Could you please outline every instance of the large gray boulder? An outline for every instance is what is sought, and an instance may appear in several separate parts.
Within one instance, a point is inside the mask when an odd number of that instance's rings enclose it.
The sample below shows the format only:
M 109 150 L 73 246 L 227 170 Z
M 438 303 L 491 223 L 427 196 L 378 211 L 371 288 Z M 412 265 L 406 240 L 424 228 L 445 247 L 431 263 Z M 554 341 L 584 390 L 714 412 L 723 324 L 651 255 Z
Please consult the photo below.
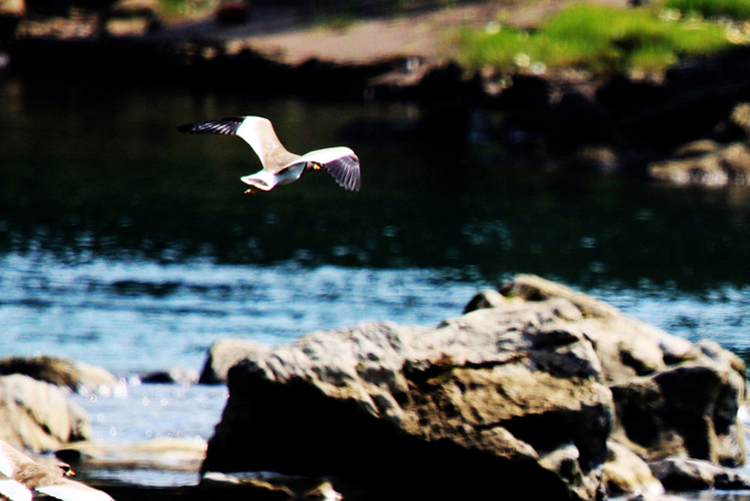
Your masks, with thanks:
M 715 345 L 697 346 L 623 315 L 616 308 L 536 276 L 519 276 L 496 293 L 490 292 L 471 301 L 465 314 L 433 328 L 407 327 L 386 323 L 365 324 L 353 328 L 313 333 L 291 344 L 253 352 L 228 371 L 229 401 L 209 445 L 203 472 L 273 471 L 285 474 L 318 477 L 332 475 L 358 485 L 375 498 L 457 497 L 466 498 L 520 489 L 530 498 L 592 500 L 603 495 L 661 491 L 643 460 L 678 454 L 738 465 L 744 460 L 742 429 L 737 425 L 736 410 L 744 388 L 744 366 L 738 358 Z M 704 381 L 713 381 L 711 389 L 690 394 L 691 415 L 675 418 L 672 413 L 684 411 L 679 394 Z M 656 415 L 673 417 L 646 421 L 646 432 L 633 416 L 636 405 L 644 405 Z M 651 394 L 633 389 L 653 386 L 660 388 L 662 400 L 644 400 Z M 694 375 L 686 385 L 677 383 L 687 373 Z M 639 473 L 626 476 L 622 467 L 633 470 Z M 349 500 L 353 496 L 334 485 Z
M 35 380 L 25 375 L 16 374 L 0 377 L 0 439 L 17 447 L 37 452 L 42 451 L 55 450 L 70 442 L 89 439 L 91 435 L 90 425 L 87 414 L 83 409 L 67 400 L 66 391 L 55 385 Z

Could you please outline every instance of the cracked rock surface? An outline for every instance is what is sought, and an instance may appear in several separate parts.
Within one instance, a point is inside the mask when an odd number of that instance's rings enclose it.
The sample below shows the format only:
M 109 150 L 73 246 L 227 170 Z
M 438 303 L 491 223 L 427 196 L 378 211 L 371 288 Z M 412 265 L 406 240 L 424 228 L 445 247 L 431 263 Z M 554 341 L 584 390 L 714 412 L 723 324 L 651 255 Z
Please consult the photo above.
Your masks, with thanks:
M 691 343 L 624 315 L 614 307 L 539 277 L 520 275 L 496 292 L 472 299 L 464 316 L 444 321 L 434 328 L 399 326 L 388 322 L 364 324 L 351 328 L 312 333 L 290 344 L 253 352 L 228 371 L 230 398 L 208 449 L 203 471 L 273 471 L 289 475 L 334 476 L 355 484 L 372 496 L 409 497 L 416 495 L 484 495 L 520 485 L 530 496 L 543 495 L 551 499 L 595 499 L 606 493 L 608 484 L 617 484 L 617 493 L 638 491 L 659 483 L 646 472 L 630 483 L 622 476 L 604 475 L 606 462 L 621 444 L 634 454 L 618 454 L 635 463 L 680 455 L 732 466 L 744 462 L 744 439 L 737 423 L 737 410 L 744 391 L 744 365 L 740 359 L 711 342 Z

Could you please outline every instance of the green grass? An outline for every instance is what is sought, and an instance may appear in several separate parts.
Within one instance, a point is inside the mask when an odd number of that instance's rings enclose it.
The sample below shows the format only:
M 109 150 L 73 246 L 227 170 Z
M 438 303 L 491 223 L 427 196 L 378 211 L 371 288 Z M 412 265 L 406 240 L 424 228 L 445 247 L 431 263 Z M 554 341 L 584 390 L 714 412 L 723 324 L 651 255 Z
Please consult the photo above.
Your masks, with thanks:
M 659 72 L 684 57 L 710 54 L 731 46 L 725 25 L 695 19 L 666 20 L 655 8 L 621 9 L 611 7 L 579 4 L 571 6 L 550 19 L 535 32 L 525 32 L 498 26 L 490 26 L 482 30 L 465 30 L 460 33 L 458 41 L 461 58 L 471 67 L 529 68 L 533 71 L 542 71 L 546 68 L 574 67 L 589 70 L 599 75 L 632 70 Z
M 168 18 L 187 18 L 206 15 L 212 12 L 219 4 L 219 0 L 159 0 L 159 13 Z
M 697 14 L 707 18 L 728 17 L 737 20 L 746 20 L 750 19 L 750 0 L 667 0 L 666 7 L 679 10 L 680 12 Z

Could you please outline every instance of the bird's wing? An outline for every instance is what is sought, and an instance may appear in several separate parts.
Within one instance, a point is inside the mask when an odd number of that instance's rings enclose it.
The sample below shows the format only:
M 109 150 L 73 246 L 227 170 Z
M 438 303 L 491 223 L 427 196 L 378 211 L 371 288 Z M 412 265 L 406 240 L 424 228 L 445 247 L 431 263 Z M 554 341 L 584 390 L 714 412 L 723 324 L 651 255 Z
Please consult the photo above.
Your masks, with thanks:
M 33 460 L 5 442 L 0 440 L 0 473 L 8 477 L 13 477 L 18 469 L 19 465 L 31 463 L 35 463 Z
M 342 187 L 349 191 L 359 191 L 361 184 L 359 161 L 356 156 L 346 156 L 323 165 L 337 182 Z
M 237 131 L 237 134 L 245 140 L 253 149 L 259 157 L 264 168 L 274 173 L 278 172 L 285 164 L 292 162 L 300 156 L 287 151 L 282 145 L 275 132 L 271 122 L 267 119 L 260 117 L 247 116 Z
M 182 125 L 177 127 L 178 131 L 190 133 L 204 133 L 230 135 L 236 135 L 238 129 L 246 117 L 229 117 L 205 122 Z
M 289 164 L 292 165 L 303 162 L 313 162 L 322 165 L 332 176 L 340 186 L 350 191 L 358 191 L 361 185 L 360 170 L 360 165 L 359 160 L 355 153 L 349 148 L 345 147 L 334 147 L 311 151 Z
M 32 501 L 32 492 L 21 483 L 11 479 L 2 479 L 0 482 L 0 494 L 12 501 Z
M 178 127 L 178 131 L 192 133 L 208 133 L 230 135 L 237 135 L 247 142 L 253 149 L 259 158 L 264 168 L 273 172 L 277 172 L 279 168 L 298 157 L 285 149 L 279 140 L 270 121 L 264 117 L 247 116 L 243 117 L 230 117 L 194 124 L 183 125 Z
M 66 479 L 63 479 L 51 485 L 37 487 L 35 490 L 44 494 L 54 497 L 63 501 L 114 501 L 112 497 L 103 491 L 93 488 L 82 483 Z

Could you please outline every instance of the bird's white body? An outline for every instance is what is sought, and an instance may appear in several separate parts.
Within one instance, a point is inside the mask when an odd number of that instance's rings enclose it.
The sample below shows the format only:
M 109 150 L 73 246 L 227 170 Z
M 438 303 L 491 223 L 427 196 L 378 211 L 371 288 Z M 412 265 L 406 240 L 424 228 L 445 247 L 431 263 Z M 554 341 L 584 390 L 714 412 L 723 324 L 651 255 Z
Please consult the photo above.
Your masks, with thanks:
M 34 491 L 54 497 L 63 501 L 114 501 L 107 493 L 78 482 L 66 478 L 66 473 L 70 471 L 68 465 L 64 464 L 49 466 L 39 464 L 5 442 L 0 441 L 0 495 L 11 501 L 32 501 Z
M 359 161 L 355 153 L 348 147 L 334 147 L 311 151 L 301 156 L 287 151 L 277 137 L 270 121 L 262 117 L 247 116 L 221 119 L 178 127 L 182 132 L 227 134 L 239 136 L 251 146 L 260 159 L 263 169 L 256 173 L 240 178 L 244 182 L 252 186 L 247 192 L 259 190 L 268 191 L 278 185 L 287 184 L 298 179 L 309 170 L 325 169 L 332 175 L 339 185 L 350 191 L 357 191 L 360 187 L 360 174 Z
M 239 178 L 245 183 L 254 186 L 267 192 L 277 185 L 281 185 L 290 183 L 300 178 L 305 169 L 305 163 L 299 163 L 293 164 L 291 168 L 286 169 L 276 173 L 263 169 L 256 173 Z

